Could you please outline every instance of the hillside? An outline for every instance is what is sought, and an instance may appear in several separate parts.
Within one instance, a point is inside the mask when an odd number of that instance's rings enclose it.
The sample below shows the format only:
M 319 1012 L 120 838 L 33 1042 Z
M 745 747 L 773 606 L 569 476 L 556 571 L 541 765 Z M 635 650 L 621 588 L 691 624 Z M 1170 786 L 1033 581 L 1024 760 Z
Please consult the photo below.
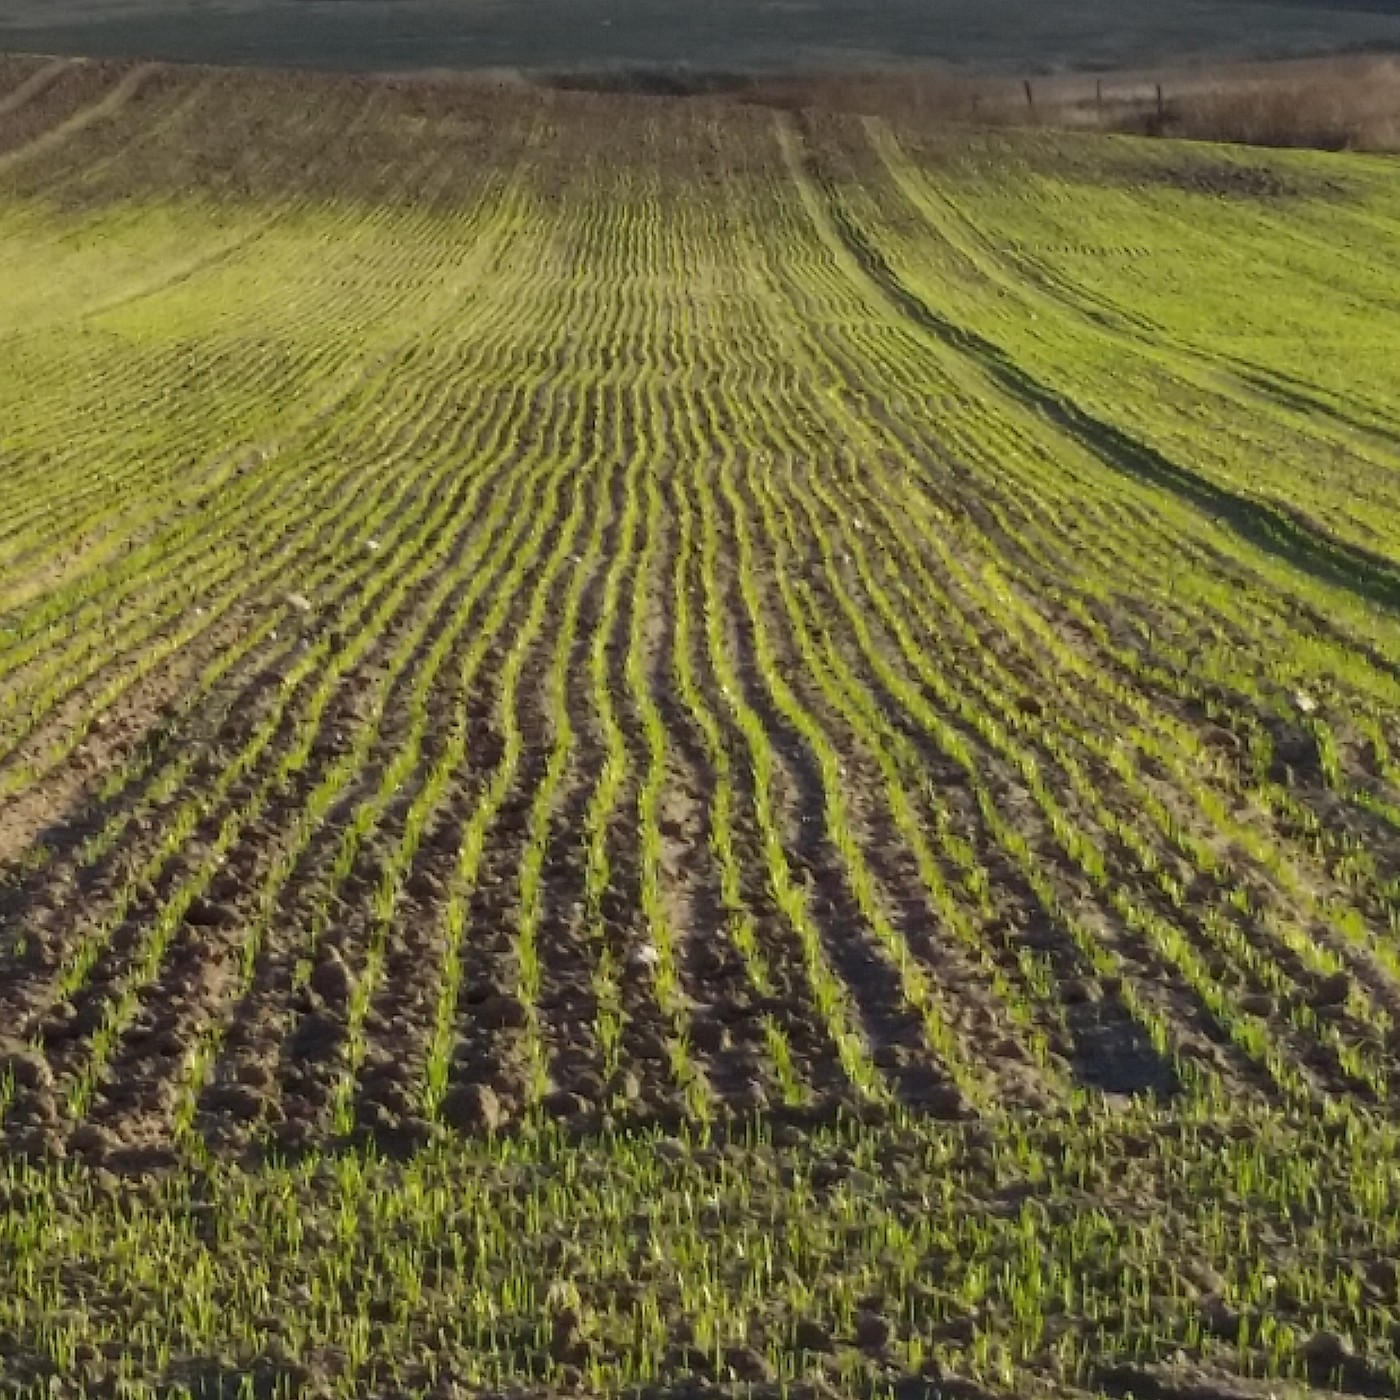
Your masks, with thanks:
M 1400 1367 L 1400 187 L 1394 160 L 1037 131 L 954 131 L 855 115 L 471 85 L 14 59 L 0 63 L 0 1371 L 6 1394 L 446 1396 L 484 1393 L 1263 1397 L 1303 1385 L 1393 1396 Z

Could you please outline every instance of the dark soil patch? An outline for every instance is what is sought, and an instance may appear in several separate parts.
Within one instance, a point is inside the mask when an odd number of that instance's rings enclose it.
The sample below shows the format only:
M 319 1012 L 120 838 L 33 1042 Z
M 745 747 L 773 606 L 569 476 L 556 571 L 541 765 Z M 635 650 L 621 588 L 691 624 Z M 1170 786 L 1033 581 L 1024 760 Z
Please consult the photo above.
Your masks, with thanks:
M 1208 197 L 1268 203 L 1307 199 L 1341 199 L 1349 192 L 1339 180 L 1279 168 L 1266 163 L 1241 163 L 1204 159 L 1183 159 L 1139 164 L 1125 172 L 1125 181 L 1137 185 L 1165 187 Z M 1160 133 L 1143 133 L 1171 135 L 1169 123 Z

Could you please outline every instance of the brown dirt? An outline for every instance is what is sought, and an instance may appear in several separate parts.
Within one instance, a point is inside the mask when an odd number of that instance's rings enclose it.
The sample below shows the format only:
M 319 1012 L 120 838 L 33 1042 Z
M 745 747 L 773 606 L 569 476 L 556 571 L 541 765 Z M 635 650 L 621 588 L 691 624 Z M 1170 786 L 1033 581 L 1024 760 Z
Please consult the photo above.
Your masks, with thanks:
M 1330 987 L 1268 931 L 1264 913 L 1295 914 L 1255 861 L 1216 879 L 1186 870 L 1169 836 L 1148 827 L 1147 849 L 1163 871 L 1192 878 L 1192 904 L 1174 911 L 1121 831 L 1137 817 L 1131 793 L 1082 735 L 1110 737 L 1133 722 L 1131 707 L 1082 695 L 1053 654 L 1019 639 L 978 602 L 978 562 L 1016 550 L 1014 507 L 989 508 L 987 479 L 937 438 L 933 406 L 901 401 L 866 381 L 846 325 L 812 318 L 810 337 L 855 384 L 888 450 L 874 465 L 936 505 L 967 546 L 911 577 L 925 520 L 903 523 L 870 464 L 821 450 L 838 428 L 807 402 L 788 429 L 813 447 L 734 467 L 734 499 L 716 491 L 719 602 L 742 697 L 774 750 L 774 808 L 786 861 L 884 1082 L 909 1110 L 934 1116 L 966 1113 L 857 898 L 850 859 L 829 830 L 819 750 L 776 700 L 774 667 L 839 756 L 849 829 L 890 927 L 938 992 L 968 1063 L 992 1085 L 999 1109 L 1041 1114 L 1078 1087 L 1111 1103 L 1181 1091 L 1172 1053 L 1212 1065 L 1229 1093 L 1273 1098 L 1275 1088 L 1221 1026 L 1182 970 L 1094 886 L 1054 833 L 1023 772 L 956 702 L 963 694 L 1049 776 L 1063 810 L 1101 854 L 1111 889 L 1129 889 L 1273 1035 L 1283 1054 L 1320 1096 L 1359 1097 L 1331 1051 L 1305 1033 L 1299 1006 L 1388 1061 L 1397 1048 L 1364 1040 L 1399 1003 L 1377 966 L 1320 928 L 1315 939 L 1345 957 L 1346 980 Z M 496 686 L 505 647 L 524 618 L 529 578 L 466 694 L 452 680 L 478 619 L 468 619 L 430 696 L 419 761 L 342 871 L 335 860 L 346 821 L 375 790 L 409 732 L 411 680 L 459 593 L 426 615 L 433 577 L 416 587 L 333 692 L 305 761 L 269 788 L 319 676 L 287 691 L 287 708 L 259 762 L 159 860 L 173 814 L 224 772 L 269 712 L 294 647 L 334 633 L 333 656 L 351 640 L 327 617 L 333 586 L 308 592 L 290 651 L 259 649 L 182 725 L 162 725 L 195 671 L 238 631 L 214 629 L 122 699 L 71 761 L 0 817 L 0 858 L 13 866 L 53 831 L 54 859 L 17 876 L 3 897 L 31 945 L 0 948 L 0 1010 L 40 1044 L 59 1088 L 81 1073 L 108 1007 L 135 999 L 87 1121 L 94 1153 L 167 1151 L 175 1096 L 195 1046 L 221 1036 L 195 1124 L 219 1150 L 324 1143 L 346 1055 L 350 1007 L 383 934 L 384 976 L 372 991 L 353 1105 L 358 1134 L 408 1146 L 431 1135 L 421 1098 L 445 951 L 442 916 L 464 826 L 504 755 Z M 625 575 L 605 666 L 630 766 L 609 824 L 610 885 L 588 911 L 581 830 L 607 755 L 588 676 L 588 647 L 602 608 L 602 568 L 586 581 L 567 698 L 575 746 L 547 826 L 539 1019 L 551 1083 L 530 1103 L 514 943 L 530 809 L 554 740 L 547 676 L 567 571 L 556 582 L 514 706 L 525 752 L 469 895 L 449 1091 L 454 1131 L 514 1131 L 535 1114 L 576 1135 L 612 1125 L 676 1120 L 683 1111 L 665 1050 L 675 1030 L 634 957 L 644 946 L 637 798 L 648 751 L 624 666 L 631 610 L 644 610 L 647 677 L 668 734 L 661 870 L 686 1005 L 679 1020 L 733 1130 L 829 1113 L 854 1097 L 819 1011 L 797 938 L 770 885 L 747 743 L 708 649 L 698 557 L 685 578 L 697 686 L 730 758 L 741 910 L 725 910 L 712 838 L 716 790 L 703 731 L 678 690 L 674 649 L 675 513 L 664 522 L 651 590 Z M 420 118 L 438 133 L 425 150 L 459 172 L 482 158 L 513 160 L 520 125 L 553 123 L 557 145 L 520 176 L 522 194 L 552 212 L 604 173 L 574 157 L 597 124 L 645 110 L 634 154 L 675 199 L 655 149 L 698 149 L 699 177 L 724 185 L 723 138 L 743 144 L 766 182 L 787 177 L 772 161 L 772 115 L 751 105 L 660 104 L 622 95 L 511 93 L 500 100 L 507 131 L 489 148 L 481 93 L 456 88 L 437 110 L 434 87 L 325 81 L 301 92 L 299 113 L 323 90 L 337 123 L 373 105 L 388 115 L 364 151 L 395 150 Z M 1016 586 L 1098 669 L 1117 675 L 1189 732 L 1220 738 L 1200 777 L 1232 802 L 1249 798 L 1248 740 L 1267 736 L 1293 814 L 1259 812 L 1256 828 L 1303 852 L 1302 811 L 1326 812 L 1318 756 L 1301 729 L 1240 694 L 1197 714 L 1170 681 L 1120 658 L 1166 622 L 1141 597 L 1091 602 L 1113 650 L 1048 600 L 1070 563 L 1049 550 L 1021 558 Z M 280 79 L 203 76 L 202 123 L 227 102 L 231 116 L 191 158 L 202 193 L 238 199 L 351 179 L 353 199 L 388 198 L 345 143 L 327 142 L 318 114 L 269 133 L 257 105 L 301 91 Z M 974 914 L 986 961 L 967 955 L 943 927 L 893 814 L 871 737 L 813 674 L 788 614 L 787 584 L 797 611 L 859 680 L 951 886 L 973 866 L 990 888 Z M 373 905 L 425 776 L 453 733 L 460 705 L 470 739 L 384 927 Z M 912 664 L 845 547 L 857 547 L 839 503 L 882 499 L 891 519 L 870 538 L 871 571 L 905 630 L 937 661 L 946 689 Z M 95 801 L 101 777 L 151 739 L 164 755 L 189 744 L 190 774 L 180 792 Z M 617 422 L 619 463 L 644 448 L 616 377 L 633 372 L 630 346 L 585 357 L 596 380 L 577 432 Z M 1051 984 L 1030 1013 L 1052 1050 L 1044 1075 L 1030 1070 L 1023 1030 L 998 1005 L 991 972 L 1029 988 L 1031 957 Z M 165 907 L 256 795 L 258 814 L 235 827 L 222 865 L 168 945 L 152 945 Z M 868 190 L 879 174 L 861 162 L 860 124 L 837 117 L 810 127 L 841 188 Z M 620 969 L 625 1039 L 611 1082 L 598 1043 L 595 969 L 604 946 Z M 835 493 L 811 508 L 818 535 L 839 548 L 829 572 L 797 505 L 780 549 L 764 538 L 762 492 L 815 494 L 823 482 Z M 1232 878 L 1247 883 L 1256 904 L 1234 927 L 1266 964 L 1232 967 L 1201 911 L 1223 905 Z M 1250 198 L 1291 199 L 1263 162 L 1161 164 L 1162 179 L 1211 182 L 1222 169 Z M 299 827 L 310 793 L 372 723 L 367 757 L 321 824 L 303 841 Z M 870 664 L 866 644 L 906 678 L 974 756 L 966 770 Z M 131 179 L 134 199 L 189 171 L 112 153 L 103 180 Z M 736 912 L 749 917 L 773 984 L 760 992 L 726 933 Z M 85 984 L 60 1004 L 53 974 L 90 933 L 103 941 Z M 447 467 L 421 490 L 448 503 L 444 541 L 470 540 L 481 523 L 453 515 L 461 480 Z M 679 450 L 656 466 L 668 510 L 708 472 Z M 394 649 L 421 622 L 425 630 L 378 716 L 366 701 Z M 96 815 L 121 821 L 116 849 L 88 870 L 74 853 Z M 1045 877 L 1033 888 L 978 801 L 978 784 Z M 504 407 L 524 444 L 551 430 L 547 397 Z M 738 511 L 759 540 L 753 610 L 738 580 Z M 1130 986 L 1168 1022 L 1168 1053 L 1159 1055 L 1130 1011 Z M 1071 915 L 1122 962 L 1123 981 L 1098 970 L 1071 936 Z M 804 1103 L 783 1105 L 770 1030 L 786 1037 Z M 78 733 L 88 691 L 48 718 L 35 746 Z M 602 567 L 616 557 L 622 500 L 615 476 Z M 374 565 L 348 576 L 334 606 L 348 611 Z M 395 201 L 437 200 L 438 180 L 397 187 Z M 843 619 L 842 590 L 869 621 L 868 644 Z M 244 171 L 242 142 L 265 140 L 266 166 Z M 1185 831 L 1202 834 L 1183 791 L 1170 810 Z M 1079 795 L 1061 769 L 1069 752 L 1093 790 Z M 896 199 L 865 194 L 875 217 L 900 218 Z M 912 568 L 881 574 L 880 550 L 903 551 Z M 691 408 L 719 416 L 724 396 L 695 394 Z M 300 855 L 273 887 L 270 874 L 294 841 Z M 1353 895 L 1298 855 L 1330 896 Z M 779 271 L 764 293 L 801 299 Z M 95 129 L 76 145 L 103 149 L 114 133 Z M 313 950 L 306 932 L 323 912 L 325 942 Z M 738 437 L 732 424 L 705 421 L 701 432 Z M 1163 803 L 1173 784 L 1145 764 Z M 260 938 L 246 982 L 239 954 Z M 675 401 L 693 385 L 673 364 Z M 127 985 L 150 951 L 149 981 Z M 1374 881 L 1366 910 L 1384 910 Z
M 47 756 L 61 750 L 67 754 L 32 786 L 0 803 L 0 867 L 16 862 L 62 828 L 61 854 L 84 833 L 72 818 L 96 803 L 97 793 L 107 775 L 132 755 L 172 711 L 197 671 L 237 634 L 240 623 L 235 618 L 178 651 L 152 673 L 138 679 L 113 702 L 94 712 L 88 690 L 59 708 L 17 753 L 8 756 L 0 770 L 6 773 L 28 761 L 48 761 Z

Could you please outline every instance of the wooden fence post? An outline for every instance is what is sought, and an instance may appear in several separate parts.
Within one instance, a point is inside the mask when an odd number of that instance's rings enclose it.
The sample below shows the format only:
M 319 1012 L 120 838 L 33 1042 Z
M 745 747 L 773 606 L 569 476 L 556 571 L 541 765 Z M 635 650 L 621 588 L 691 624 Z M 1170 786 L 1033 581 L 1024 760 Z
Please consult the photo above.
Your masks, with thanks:
M 1032 85 L 1030 80 L 1024 80 L 1024 87 L 1028 108 L 1034 112 L 1034 101 Z

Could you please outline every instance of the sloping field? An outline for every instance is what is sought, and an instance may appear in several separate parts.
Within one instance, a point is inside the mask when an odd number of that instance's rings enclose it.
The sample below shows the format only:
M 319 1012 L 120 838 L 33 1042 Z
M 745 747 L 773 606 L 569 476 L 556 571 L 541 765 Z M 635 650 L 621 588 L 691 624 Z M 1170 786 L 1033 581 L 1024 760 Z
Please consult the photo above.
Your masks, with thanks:
M 754 1387 L 777 1394 L 1264 1396 L 1303 1381 L 1373 1396 L 1400 1388 L 1400 462 L 1400 179 L 1390 161 L 1073 136 L 960 134 L 732 105 L 35 61 L 0 65 L 0 1190 L 0 1365 L 8 1394 L 451 1395 L 493 1386 L 661 1394 Z

